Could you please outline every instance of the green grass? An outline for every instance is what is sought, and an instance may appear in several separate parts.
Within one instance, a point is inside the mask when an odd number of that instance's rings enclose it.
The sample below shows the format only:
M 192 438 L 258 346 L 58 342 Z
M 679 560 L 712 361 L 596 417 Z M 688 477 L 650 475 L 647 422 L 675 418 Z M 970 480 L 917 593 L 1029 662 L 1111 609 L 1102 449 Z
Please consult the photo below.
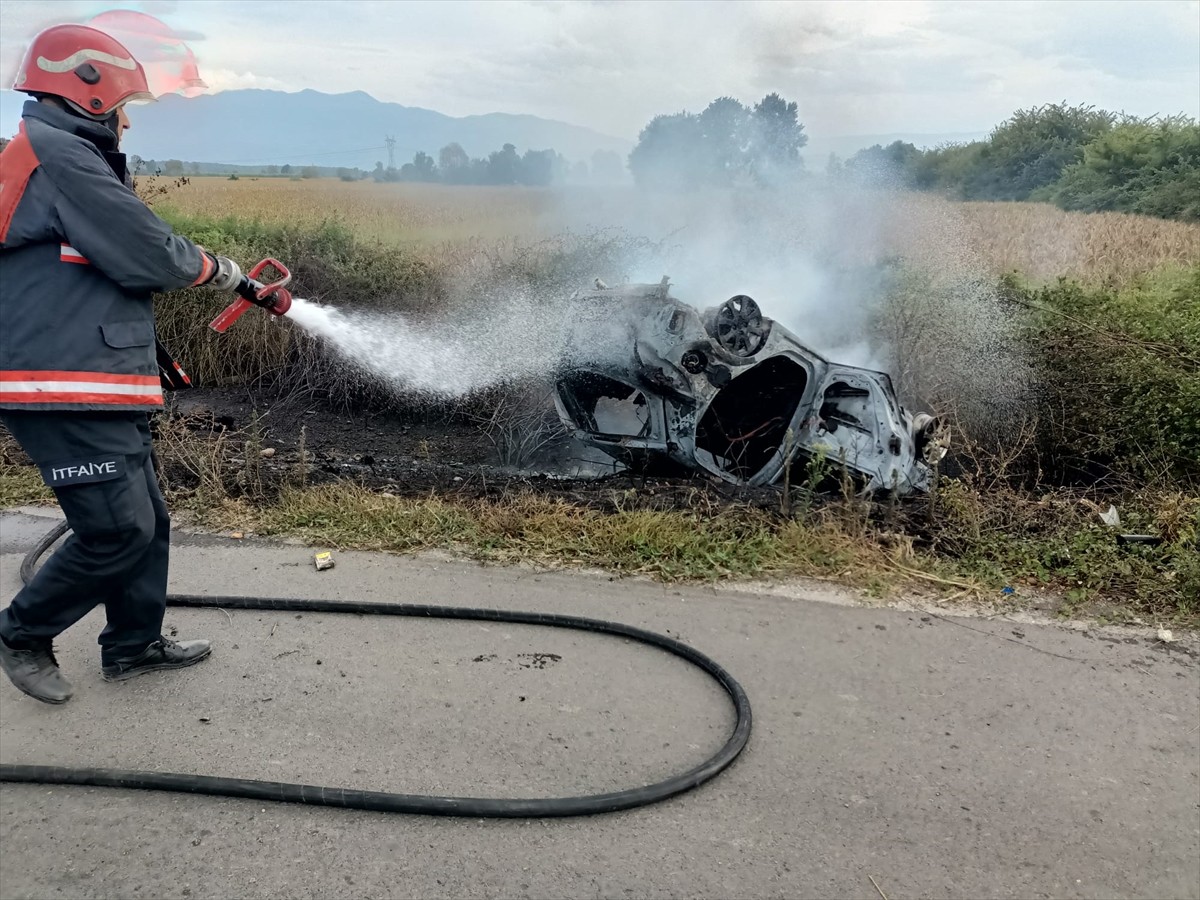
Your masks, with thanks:
M 1180 491 L 1148 490 L 1107 497 L 1099 503 L 1075 491 L 1046 492 L 1036 498 L 1001 488 L 982 493 L 959 481 L 946 481 L 939 497 L 941 516 L 935 533 L 937 550 L 951 560 L 960 572 L 989 584 L 1046 587 L 1060 592 L 1066 601 L 1065 612 L 1099 603 L 1117 603 L 1138 614 L 1200 622 L 1200 498 Z M 1119 544 L 1117 532 L 1155 535 L 1164 541 L 1159 545 Z M 1105 526 L 1098 514 L 1111 504 L 1119 508 L 1121 528 Z
M 386 496 L 343 483 L 283 491 L 276 503 L 236 512 L 238 523 L 262 534 L 299 536 L 309 542 L 338 548 L 408 552 L 445 548 L 479 560 L 593 568 L 672 581 L 805 577 L 832 579 L 882 597 L 917 588 L 959 598 L 1003 600 L 1002 587 L 1017 587 L 1016 605 L 1036 587 L 1062 596 L 1061 613 L 1085 615 L 1100 605 L 1127 618 L 1142 616 L 1183 624 L 1200 623 L 1200 554 L 1194 548 L 1200 522 L 1200 504 L 1179 495 L 1161 497 L 1157 510 L 1126 508 L 1129 525 L 1168 534 L 1163 546 L 1118 546 L 1113 531 L 1090 521 L 1086 507 L 1071 515 L 1054 509 L 1016 511 L 1025 525 L 973 533 L 967 522 L 981 513 L 953 482 L 937 526 L 937 549 L 914 549 L 913 539 L 868 522 L 862 504 L 832 503 L 798 521 L 740 505 L 657 511 L 632 506 L 604 512 L 527 492 L 492 501 Z
M 495 500 L 390 496 L 345 482 L 308 488 L 285 488 L 272 498 L 256 502 L 211 496 L 197 505 L 195 496 L 178 496 L 173 506 L 190 509 L 200 524 L 275 536 L 291 536 L 324 547 L 408 553 L 442 549 L 482 561 L 598 569 L 675 583 L 804 577 L 834 580 L 881 598 L 918 589 L 954 599 L 981 599 L 1020 606 L 1035 588 L 1061 596 L 1060 614 L 1086 616 L 1100 610 L 1119 621 L 1142 617 L 1183 626 L 1200 624 L 1200 500 L 1173 493 L 1123 506 L 1126 528 L 1165 535 L 1161 546 L 1118 546 L 1114 532 L 1098 523 L 1093 504 L 1063 495 L 1049 495 L 1036 503 L 1011 496 L 1006 507 L 951 480 L 941 491 L 934 546 L 915 550 L 913 538 L 869 521 L 862 503 L 833 502 L 796 520 L 739 504 L 668 510 L 637 508 L 636 497 L 614 497 L 616 510 L 602 511 L 525 491 Z M 33 468 L 0 461 L 0 508 L 53 500 Z M 1003 586 L 1014 586 L 1018 594 L 1005 600 Z
M 278 502 L 251 515 L 259 533 L 296 535 L 332 547 L 410 552 L 425 549 L 453 549 L 475 558 L 497 561 L 533 561 L 545 564 L 594 567 L 624 574 L 647 575 L 667 581 L 708 580 L 790 574 L 821 576 L 847 575 L 850 582 L 866 583 L 845 569 L 854 557 L 876 556 L 871 569 L 886 569 L 887 556 L 882 548 L 856 547 L 834 528 L 782 524 L 762 512 L 734 507 L 715 513 L 628 508 L 607 513 L 532 494 L 518 494 L 500 501 L 465 501 L 435 498 L 417 499 L 384 496 L 353 486 L 343 484 L 283 492 Z

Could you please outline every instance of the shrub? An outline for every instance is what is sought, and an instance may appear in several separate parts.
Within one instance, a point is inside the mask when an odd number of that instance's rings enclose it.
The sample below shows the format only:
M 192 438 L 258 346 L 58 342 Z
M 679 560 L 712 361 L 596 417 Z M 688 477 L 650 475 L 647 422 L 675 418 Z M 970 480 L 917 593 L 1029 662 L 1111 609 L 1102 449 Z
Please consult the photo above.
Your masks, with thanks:
M 1122 473 L 1163 482 L 1200 483 L 1200 265 L 1140 277 L 1124 288 L 1086 287 L 1065 280 L 1031 291 L 1010 279 L 1004 284 L 1007 298 L 1035 310 L 1027 332 L 1038 377 L 1039 445 L 1042 470 L 1063 481 L 1091 481 Z

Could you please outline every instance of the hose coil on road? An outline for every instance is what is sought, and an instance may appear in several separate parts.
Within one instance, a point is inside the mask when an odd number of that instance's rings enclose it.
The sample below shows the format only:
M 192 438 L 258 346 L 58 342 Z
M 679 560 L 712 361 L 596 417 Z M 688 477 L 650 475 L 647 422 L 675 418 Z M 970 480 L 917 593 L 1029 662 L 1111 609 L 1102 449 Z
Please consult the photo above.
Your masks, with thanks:
M 704 671 L 721 685 L 733 704 L 736 720 L 729 739 L 712 757 L 682 773 L 649 785 L 609 793 L 558 798 L 504 799 L 418 795 L 211 776 L 113 769 L 2 764 L 0 768 L 0 782 L 79 785 L 167 791 L 409 814 L 501 818 L 569 817 L 626 810 L 659 802 L 703 784 L 727 768 L 745 748 L 751 732 L 752 716 L 750 702 L 742 686 L 720 665 L 701 652 L 668 636 L 618 623 L 575 616 L 515 611 L 393 603 L 350 602 L 306 599 L 184 595 L 168 595 L 167 605 L 184 607 L 364 614 L 467 620 L 544 626 L 615 635 L 655 647 L 681 658 Z M 46 534 L 22 561 L 21 578 L 28 583 L 40 558 L 69 530 L 65 521 Z

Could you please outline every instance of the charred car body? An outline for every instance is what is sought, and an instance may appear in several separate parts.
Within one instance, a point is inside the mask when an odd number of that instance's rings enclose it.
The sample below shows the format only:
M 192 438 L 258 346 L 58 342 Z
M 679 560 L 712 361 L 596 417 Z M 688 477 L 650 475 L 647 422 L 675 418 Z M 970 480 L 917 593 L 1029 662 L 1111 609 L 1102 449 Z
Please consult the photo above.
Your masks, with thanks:
M 894 491 L 900 495 L 929 489 L 933 464 L 945 454 L 944 435 L 935 416 L 910 414 L 902 408 L 887 373 L 831 362 L 802 344 L 791 332 L 762 315 L 754 299 L 740 294 L 703 313 L 671 296 L 667 277 L 658 284 L 628 284 L 609 288 L 601 282 L 571 298 L 571 337 L 556 379 L 555 400 L 559 416 L 580 440 L 632 468 L 703 470 L 727 482 L 759 486 L 777 481 L 791 461 L 824 457 L 833 470 L 844 466 L 865 492 Z

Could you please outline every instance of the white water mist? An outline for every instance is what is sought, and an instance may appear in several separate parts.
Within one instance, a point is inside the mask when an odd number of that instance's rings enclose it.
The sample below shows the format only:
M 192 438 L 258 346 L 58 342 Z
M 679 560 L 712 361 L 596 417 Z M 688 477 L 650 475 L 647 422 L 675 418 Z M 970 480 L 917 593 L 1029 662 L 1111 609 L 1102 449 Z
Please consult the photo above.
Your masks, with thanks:
M 464 396 L 494 385 L 548 374 L 556 363 L 562 348 L 564 319 L 529 296 L 518 295 L 481 302 L 479 311 L 434 322 L 414 322 L 401 313 L 373 313 L 339 309 L 296 298 L 287 317 L 340 356 L 348 365 L 379 380 L 396 392 L 447 398 Z

